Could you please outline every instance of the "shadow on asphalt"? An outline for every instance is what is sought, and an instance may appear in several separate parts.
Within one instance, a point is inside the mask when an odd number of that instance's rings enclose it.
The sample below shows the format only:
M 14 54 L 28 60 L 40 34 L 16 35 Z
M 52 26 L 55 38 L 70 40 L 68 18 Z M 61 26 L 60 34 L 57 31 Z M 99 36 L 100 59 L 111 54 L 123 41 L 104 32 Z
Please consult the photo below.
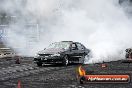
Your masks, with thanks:
M 46 64 L 41 67 L 64 67 L 75 66 L 79 66 L 81 64 L 75 63 L 71 64 L 67 65 L 69 66 L 65 66 L 61 64 Z

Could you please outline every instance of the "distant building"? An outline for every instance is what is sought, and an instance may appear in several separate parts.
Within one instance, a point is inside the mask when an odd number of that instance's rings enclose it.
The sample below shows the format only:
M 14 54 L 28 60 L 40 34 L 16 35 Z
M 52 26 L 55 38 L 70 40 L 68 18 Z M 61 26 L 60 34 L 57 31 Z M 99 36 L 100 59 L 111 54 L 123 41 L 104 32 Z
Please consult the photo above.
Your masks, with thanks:
M 13 25 L 17 25 L 20 19 L 21 20 L 22 20 L 24 24 L 21 24 L 21 25 L 23 28 L 22 32 L 23 30 L 26 34 L 25 36 L 25 34 L 23 35 L 27 38 L 26 42 L 26 46 L 25 47 L 21 47 L 18 45 L 17 47 L 17 45 L 12 48 L 18 49 L 19 47 L 21 51 L 21 49 L 26 49 L 34 47 L 39 40 L 39 25 L 37 21 L 37 20 L 32 19 L 32 16 L 31 19 L 29 15 L 28 18 L 24 18 L 23 19 L 23 15 L 25 17 L 25 14 L 22 13 L 24 10 L 26 6 L 27 0 L 14 0 L 12 1 L 8 0 L 9 3 L 14 4 L 15 2 L 16 7 L 23 7 L 21 8 L 15 8 L 14 14 L 13 12 L 12 14 L 9 10 L 8 13 L 6 9 L 2 9 L 2 11 L 0 8 L 0 48 L 7 48 L 9 49 L 10 47 L 5 44 L 5 39 L 7 38 L 6 34 L 11 27 L 10 27 L 13 23 Z M 1 2 L 6 3 L 7 3 L 6 0 L 0 0 Z M 1 6 L 0 6 L 1 9 L 3 7 Z M 17 14 L 17 15 L 15 14 L 16 12 Z M 13 51 L 12 51 L 13 53 L 15 52 Z M 1 53 L 1 49 L 0 50 Z
M 28 23 L 28 20 L 27 23 L 26 23 L 22 25 L 23 27 L 23 28 L 22 32 L 26 33 L 23 35 L 25 36 L 27 40 L 25 40 L 26 42 L 26 46 L 24 47 L 16 46 L 12 47 L 18 50 L 19 48 L 19 50 L 26 49 L 30 49 L 28 48 L 32 49 L 32 47 L 34 47 L 38 41 L 39 39 L 39 25 L 36 23 Z M 8 16 L 4 14 L 5 15 L 1 14 L 3 15 L 0 14 L 0 48 L 8 48 L 6 47 L 10 48 L 6 45 L 5 46 L 6 38 L 8 38 L 6 35 L 6 34 L 10 28 L 10 27 L 12 24 L 17 25 L 17 21 L 15 20 L 18 20 L 18 17 L 14 16 Z M 13 52 L 14 54 L 14 51 Z

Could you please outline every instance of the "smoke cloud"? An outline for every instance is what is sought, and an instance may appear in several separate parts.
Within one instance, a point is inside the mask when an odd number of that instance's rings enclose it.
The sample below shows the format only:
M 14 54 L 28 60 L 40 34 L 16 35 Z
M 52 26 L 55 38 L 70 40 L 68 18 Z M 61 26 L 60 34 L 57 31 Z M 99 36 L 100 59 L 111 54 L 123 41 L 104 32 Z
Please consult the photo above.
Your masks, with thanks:
M 105 61 L 119 60 L 125 58 L 124 55 L 124 50 L 127 48 L 131 47 L 132 43 L 132 37 L 131 32 L 132 34 L 131 26 L 132 20 L 126 15 L 126 11 L 119 5 L 118 0 L 18 0 L 12 0 L 14 1 L 8 0 L 1 0 L 2 3 L 0 4 L 1 8 L 1 12 L 5 12 L 5 13 L 13 16 L 15 20 L 16 21 L 10 22 L 8 31 L 6 32 L 6 36 L 5 41 L 6 45 L 11 47 L 15 49 L 16 51 L 22 55 L 34 56 L 36 52 L 43 49 L 49 44 L 53 42 L 65 40 L 69 40 L 81 42 L 83 44 L 92 51 L 92 55 L 90 59 L 86 60 L 86 63 L 93 63 Z

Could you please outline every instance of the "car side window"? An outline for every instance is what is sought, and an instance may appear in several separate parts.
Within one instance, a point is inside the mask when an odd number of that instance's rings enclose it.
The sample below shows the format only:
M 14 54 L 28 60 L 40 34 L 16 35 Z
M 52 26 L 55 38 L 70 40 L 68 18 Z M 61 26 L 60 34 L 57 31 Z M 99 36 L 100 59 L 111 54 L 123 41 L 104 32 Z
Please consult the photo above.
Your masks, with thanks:
M 79 50 L 84 50 L 85 49 L 84 46 L 79 43 L 77 43 L 77 46 Z
M 72 46 L 72 50 L 77 50 L 77 47 L 75 43 L 73 43 Z

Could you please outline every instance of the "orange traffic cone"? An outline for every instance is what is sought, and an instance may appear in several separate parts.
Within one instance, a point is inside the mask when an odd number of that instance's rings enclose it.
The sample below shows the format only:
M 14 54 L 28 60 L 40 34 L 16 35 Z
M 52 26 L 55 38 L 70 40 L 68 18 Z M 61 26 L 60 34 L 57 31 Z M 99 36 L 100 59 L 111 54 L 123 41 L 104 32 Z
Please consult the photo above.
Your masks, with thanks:
M 18 80 L 18 84 L 17 88 L 21 88 L 21 82 L 22 81 Z
M 20 57 L 17 56 L 16 59 L 15 63 L 18 64 L 20 64 Z

